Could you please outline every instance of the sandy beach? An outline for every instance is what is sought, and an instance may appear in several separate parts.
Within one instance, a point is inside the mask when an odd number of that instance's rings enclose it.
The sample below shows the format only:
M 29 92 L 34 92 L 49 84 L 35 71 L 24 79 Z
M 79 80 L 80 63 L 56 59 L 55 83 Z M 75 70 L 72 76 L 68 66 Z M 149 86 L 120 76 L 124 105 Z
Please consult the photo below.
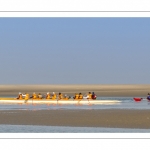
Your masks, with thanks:
M 36 110 L 6 110 L 0 111 L 0 124 L 22 125 L 37 125 L 56 126 L 62 126 L 83 127 L 96 127 L 127 128 L 128 128 L 150 129 L 150 110 L 131 110 L 111 109 L 108 109 L 104 110 Z
M 30 95 L 31 94 L 34 92 L 44 94 L 46 94 L 46 92 L 56 92 L 57 94 L 60 92 L 64 94 L 69 94 L 67 95 L 72 96 L 76 93 L 82 92 L 80 93 L 85 94 L 88 92 L 92 92 L 94 91 L 97 95 L 98 96 L 117 97 L 117 96 L 124 97 L 134 97 L 138 96 L 142 97 L 147 95 L 148 92 L 150 92 L 150 85 L 137 85 L 101 85 L 97 84 L 99 85 L 0 85 L 0 97 L 8 95 L 9 96 L 14 96 L 18 95 L 18 92 L 26 93 L 27 91 Z

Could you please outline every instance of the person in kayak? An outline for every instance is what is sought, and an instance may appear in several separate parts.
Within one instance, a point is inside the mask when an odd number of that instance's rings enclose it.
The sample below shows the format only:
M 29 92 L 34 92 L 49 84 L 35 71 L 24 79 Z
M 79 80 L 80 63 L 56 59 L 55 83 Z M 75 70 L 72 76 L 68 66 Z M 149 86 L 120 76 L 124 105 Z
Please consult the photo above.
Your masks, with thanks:
M 22 94 L 23 93 L 19 92 L 18 97 L 15 99 L 21 99 L 19 100 L 23 99 Z
M 150 101 L 150 94 L 148 92 L 147 99 L 148 100 Z
M 92 93 L 92 99 L 95 100 L 97 96 L 96 95 L 93 91 Z
M 56 96 L 55 92 L 53 92 L 52 99 L 53 100 L 55 100 L 57 96 Z

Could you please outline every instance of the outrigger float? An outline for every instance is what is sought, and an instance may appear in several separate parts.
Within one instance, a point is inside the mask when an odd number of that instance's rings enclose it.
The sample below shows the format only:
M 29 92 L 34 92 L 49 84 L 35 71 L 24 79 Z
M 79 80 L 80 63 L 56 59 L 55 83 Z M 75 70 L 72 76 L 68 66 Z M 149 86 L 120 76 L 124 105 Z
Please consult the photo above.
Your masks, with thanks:
M 86 105 L 91 104 L 103 104 L 107 105 L 112 104 L 118 104 L 122 102 L 119 100 L 86 100 L 88 99 L 76 100 L 72 99 L 66 100 L 59 100 L 43 99 L 30 99 L 26 100 L 22 99 L 21 100 L 12 98 L 0 98 L 0 104 L 50 104 L 48 105 L 53 104 L 86 104 L 84 105 L 88 104 Z

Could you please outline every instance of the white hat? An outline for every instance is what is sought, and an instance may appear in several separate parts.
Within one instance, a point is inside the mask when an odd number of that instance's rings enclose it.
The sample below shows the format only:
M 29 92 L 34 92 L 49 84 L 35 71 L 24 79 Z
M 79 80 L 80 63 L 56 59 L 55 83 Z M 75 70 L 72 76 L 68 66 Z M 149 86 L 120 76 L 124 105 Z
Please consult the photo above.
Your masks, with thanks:
M 49 94 L 49 92 L 46 93 Z
M 55 92 L 52 93 L 55 94 Z
M 21 92 L 18 93 L 21 94 Z

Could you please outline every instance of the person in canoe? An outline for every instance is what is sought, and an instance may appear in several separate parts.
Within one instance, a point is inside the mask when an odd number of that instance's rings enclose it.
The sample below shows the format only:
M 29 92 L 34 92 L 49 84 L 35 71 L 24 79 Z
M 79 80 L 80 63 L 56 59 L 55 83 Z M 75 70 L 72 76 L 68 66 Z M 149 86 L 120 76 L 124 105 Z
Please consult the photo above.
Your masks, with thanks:
M 79 95 L 78 99 L 81 99 L 79 100 L 83 99 L 83 97 L 82 93 L 79 93 Z
M 57 96 L 55 92 L 53 92 L 52 99 L 53 100 L 55 100 Z
M 75 93 L 75 96 L 73 97 L 76 101 L 77 100 L 79 99 L 79 94 Z
M 148 100 L 150 101 L 150 94 L 148 92 L 147 99 Z
M 60 92 L 58 96 L 58 100 L 64 99 L 63 98 L 63 94 L 61 93 Z
M 87 99 L 92 99 L 92 95 L 90 91 L 88 95 L 87 94 Z
M 37 96 L 35 92 L 34 92 L 30 98 L 35 99 L 37 99 Z
M 89 93 L 84 96 L 83 99 L 89 99 L 87 100 L 92 99 L 92 95 L 90 91 Z
M 68 100 L 69 98 L 65 93 L 63 100 Z
M 38 95 L 38 99 L 42 99 L 42 96 L 40 92 Z
M 24 99 L 27 100 L 29 99 L 29 94 L 27 93 L 26 92 L 25 95 L 22 94 L 23 97 L 24 95 Z
M 19 92 L 18 97 L 14 98 L 17 99 L 21 99 L 19 100 L 23 99 L 23 97 L 21 92 Z
M 46 99 L 50 99 L 50 94 L 51 93 L 47 92 Z
M 97 97 L 95 93 L 93 91 L 92 94 L 92 99 L 95 100 L 96 100 Z

